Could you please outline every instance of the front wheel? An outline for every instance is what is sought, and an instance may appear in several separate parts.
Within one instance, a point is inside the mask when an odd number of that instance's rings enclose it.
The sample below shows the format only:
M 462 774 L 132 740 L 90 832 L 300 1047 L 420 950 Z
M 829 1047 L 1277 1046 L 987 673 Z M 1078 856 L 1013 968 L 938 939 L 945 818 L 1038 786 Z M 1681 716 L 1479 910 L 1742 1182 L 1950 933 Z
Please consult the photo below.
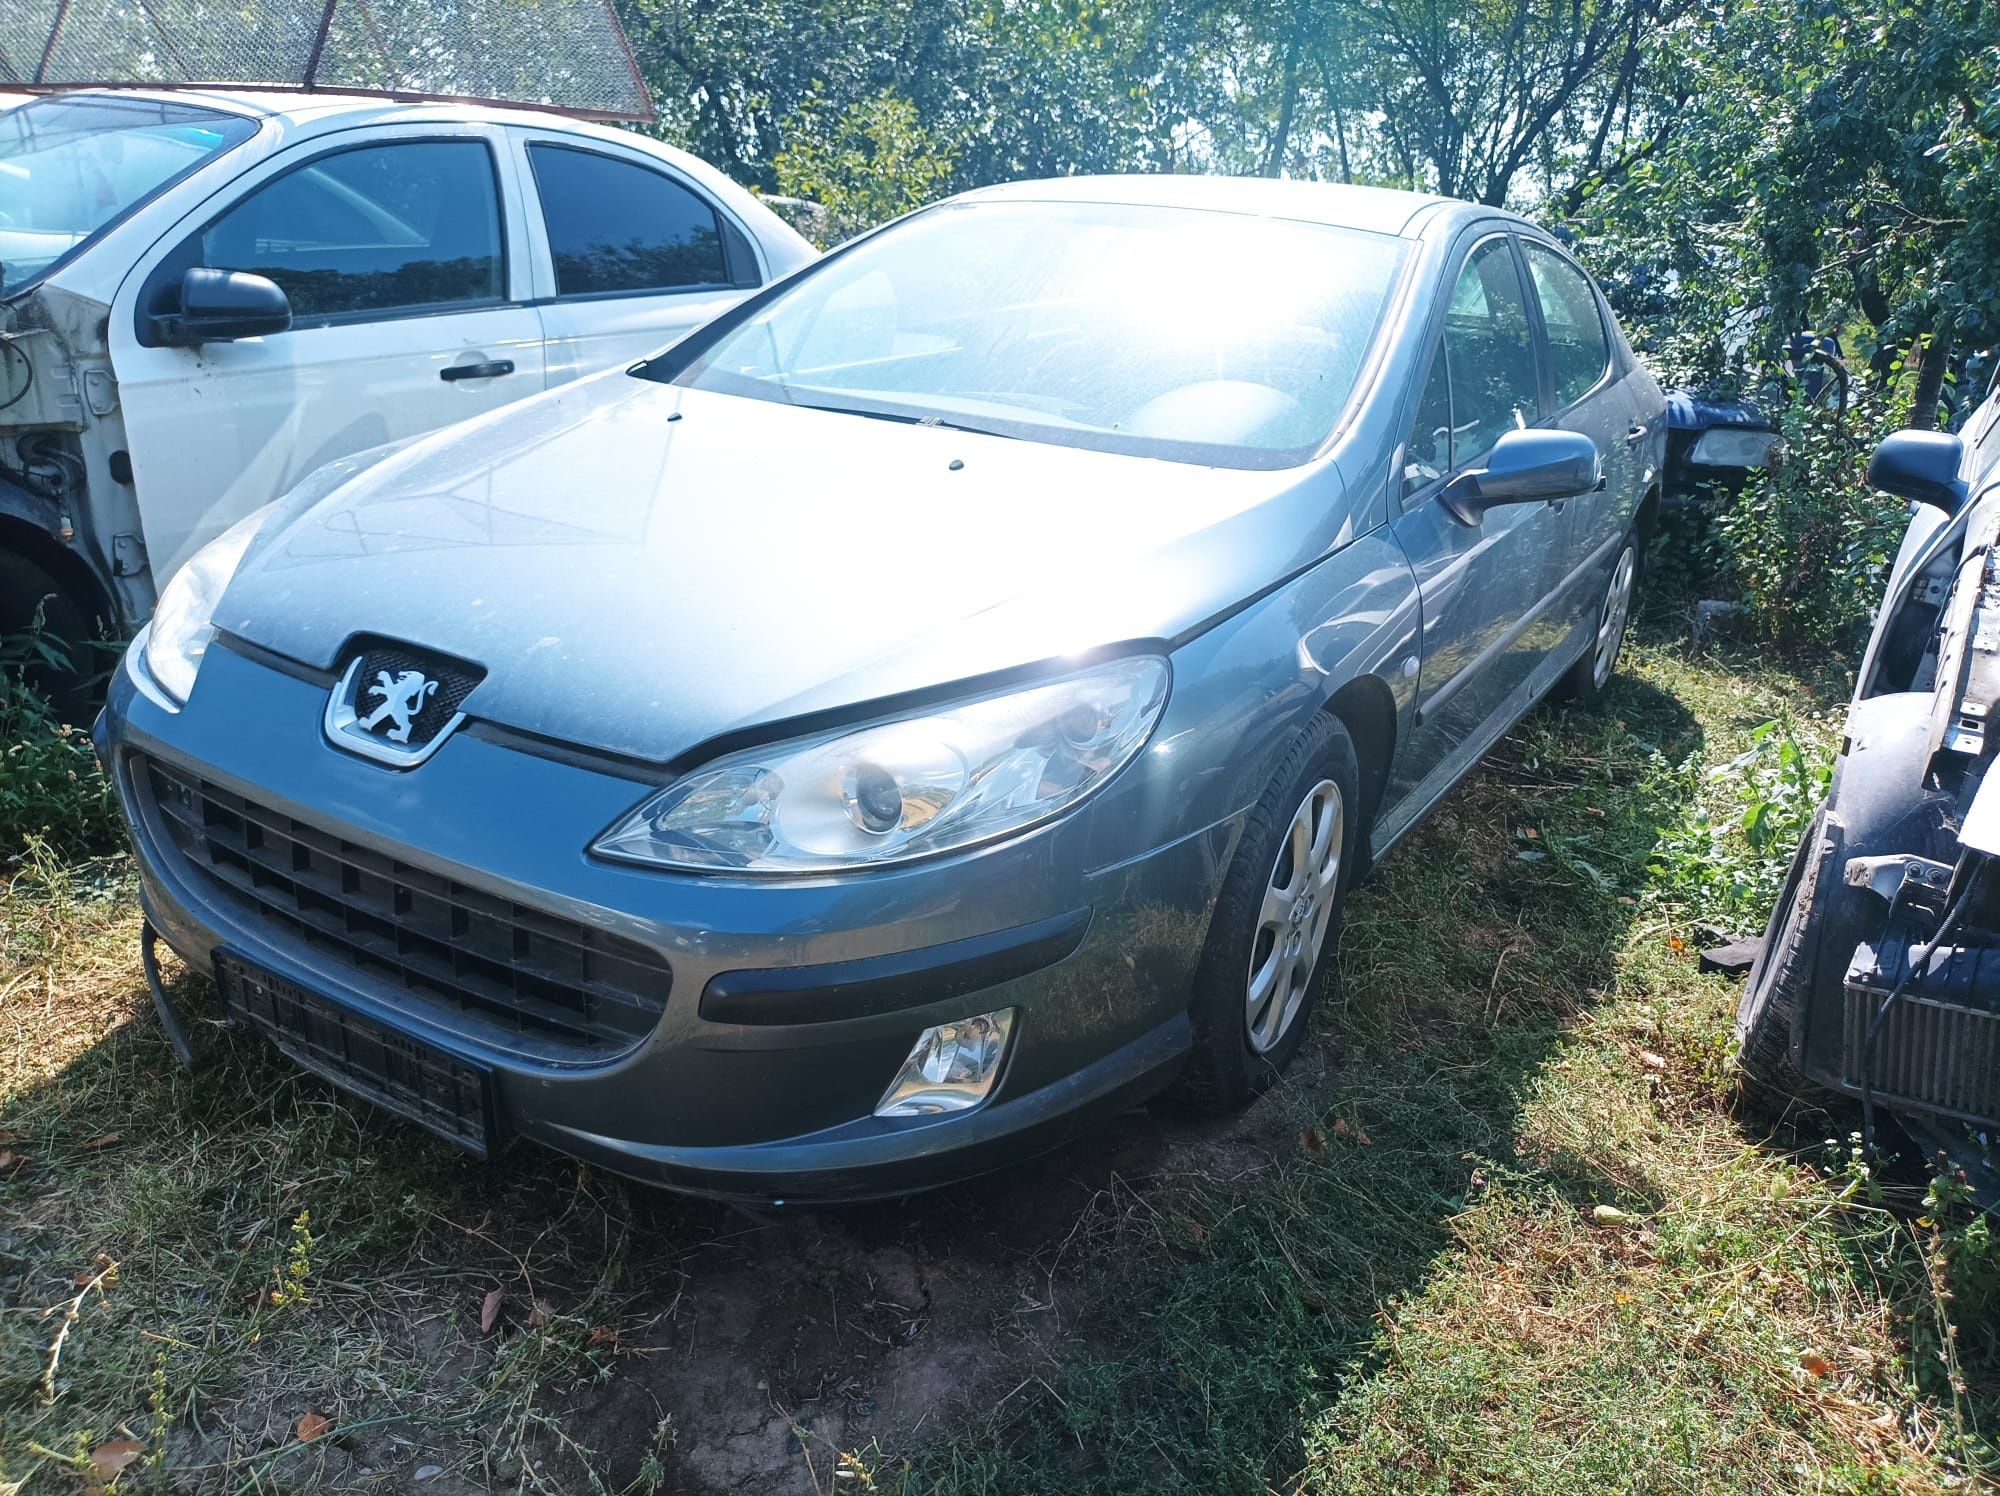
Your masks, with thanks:
M 94 706 L 91 669 L 92 637 L 87 612 L 49 571 L 20 555 L 0 550 L 0 642 L 17 647 L 32 641 L 18 668 L 64 722 L 87 723 Z
M 1220 1110 L 1240 1108 L 1270 1086 L 1300 1049 L 1336 936 L 1354 850 L 1359 837 L 1358 764 L 1351 739 L 1339 719 L 1324 714 L 1300 735 L 1248 817 L 1215 910 L 1190 1004 L 1196 1043 L 1178 1089 L 1197 1104 Z
M 1586 651 L 1566 676 L 1560 694 L 1582 708 L 1594 709 L 1602 704 L 1617 668 L 1636 595 L 1638 575 L 1638 533 L 1628 531 L 1614 561 L 1608 583 L 1596 611 L 1594 634 Z

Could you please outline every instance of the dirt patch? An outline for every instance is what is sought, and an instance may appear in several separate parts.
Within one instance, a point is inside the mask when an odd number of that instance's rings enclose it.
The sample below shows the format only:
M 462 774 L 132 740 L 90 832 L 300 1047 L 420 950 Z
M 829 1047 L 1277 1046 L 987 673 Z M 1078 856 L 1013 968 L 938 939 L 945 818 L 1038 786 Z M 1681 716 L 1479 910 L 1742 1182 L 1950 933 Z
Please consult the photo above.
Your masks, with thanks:
M 667 1466 L 666 1490 L 783 1496 L 829 1491 L 842 1450 L 909 1448 L 935 1426 L 992 1410 L 1073 1349 L 1085 1240 L 1109 1230 L 1180 1173 L 1233 1175 L 1267 1166 L 1273 1148 L 1297 1146 L 1292 1113 L 1330 1074 L 1326 1056 L 1309 1052 L 1285 1090 L 1239 1118 L 1211 1119 L 1160 1105 L 1126 1113 L 1061 1151 L 977 1181 L 900 1202 L 781 1215 L 711 1207 L 715 1236 L 676 1261 L 677 1286 L 656 1327 L 655 1346 L 621 1357 L 611 1381 L 580 1388 L 564 1400 L 564 1432 L 600 1458 L 599 1473 L 614 1488 L 638 1478 L 650 1453 Z M 677 1208 L 649 1194 L 645 1211 Z

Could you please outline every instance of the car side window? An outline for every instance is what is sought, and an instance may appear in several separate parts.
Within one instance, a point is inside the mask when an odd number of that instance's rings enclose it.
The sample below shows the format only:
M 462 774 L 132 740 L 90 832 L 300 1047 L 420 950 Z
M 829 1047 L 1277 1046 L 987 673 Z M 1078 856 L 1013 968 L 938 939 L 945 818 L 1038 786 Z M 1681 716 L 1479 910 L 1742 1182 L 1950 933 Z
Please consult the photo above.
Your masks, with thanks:
M 558 295 L 566 297 L 758 284 L 756 265 L 745 237 L 709 201 L 658 171 L 592 151 L 537 142 L 528 148 L 555 270 Z
M 1403 465 L 1403 491 L 1406 496 L 1413 494 L 1444 477 L 1451 469 L 1452 430 L 1448 359 L 1446 350 L 1440 345 L 1435 354 L 1419 400 L 1405 446 Z
M 1446 312 L 1444 342 L 1448 366 L 1452 431 L 1451 468 L 1463 469 L 1487 453 L 1506 431 L 1527 426 L 1539 413 L 1539 379 L 1534 346 L 1522 288 L 1509 240 L 1496 237 L 1476 248 L 1462 270 Z
M 368 146 L 322 156 L 261 186 L 202 231 L 191 263 L 264 275 L 285 290 L 297 321 L 503 300 L 505 282 L 500 209 L 492 154 L 483 141 L 433 139 Z
M 1543 317 L 1558 407 L 1565 407 L 1584 397 L 1603 377 L 1610 363 L 1610 345 L 1596 296 L 1583 274 L 1567 261 L 1542 246 L 1524 240 L 1523 247 Z

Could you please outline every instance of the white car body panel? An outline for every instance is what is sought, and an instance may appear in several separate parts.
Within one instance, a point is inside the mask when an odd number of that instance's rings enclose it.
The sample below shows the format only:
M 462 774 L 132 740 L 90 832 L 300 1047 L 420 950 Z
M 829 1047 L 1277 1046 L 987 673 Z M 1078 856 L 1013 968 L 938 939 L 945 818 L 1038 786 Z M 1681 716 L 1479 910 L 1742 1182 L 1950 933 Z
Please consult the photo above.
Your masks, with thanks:
M 121 97 L 162 98 L 254 118 L 260 128 L 105 230 L 70 262 L 0 307 L 0 325 L 44 326 L 55 334 L 19 342 L 42 362 L 39 397 L 0 422 L 0 457 L 16 432 L 71 430 L 87 491 L 71 510 L 76 545 L 106 581 L 115 622 L 141 623 L 172 573 L 199 545 L 326 462 L 475 416 L 565 381 L 656 352 L 743 297 L 749 290 L 635 291 L 592 299 L 557 300 L 548 239 L 524 143 L 539 138 L 620 157 L 670 177 L 732 220 L 752 248 L 761 282 L 777 279 L 814 258 L 813 248 L 744 189 L 691 156 L 634 133 L 531 110 L 379 99 L 191 89 L 160 94 L 119 89 Z M 137 329 L 148 276 L 194 234 L 267 181 L 326 151 L 413 137 L 485 139 L 495 153 L 507 266 L 504 304 L 308 321 L 281 334 L 187 347 L 145 346 Z M 446 367 L 500 361 L 515 365 L 504 377 L 442 380 Z M 113 476 L 129 457 L 130 485 Z

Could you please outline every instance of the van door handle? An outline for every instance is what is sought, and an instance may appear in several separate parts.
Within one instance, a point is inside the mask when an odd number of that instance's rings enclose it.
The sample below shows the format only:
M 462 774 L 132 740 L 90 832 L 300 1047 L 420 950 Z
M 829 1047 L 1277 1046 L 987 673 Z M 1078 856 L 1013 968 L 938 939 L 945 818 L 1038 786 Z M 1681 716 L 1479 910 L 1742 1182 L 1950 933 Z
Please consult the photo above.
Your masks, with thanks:
M 446 367 L 440 371 L 440 379 L 449 382 L 455 382 L 460 380 L 494 378 L 510 374 L 515 371 L 514 361 L 504 359 Z
M 1647 436 L 1648 428 L 1645 424 L 1635 424 L 1626 431 L 1624 439 L 1627 445 L 1635 445 Z

